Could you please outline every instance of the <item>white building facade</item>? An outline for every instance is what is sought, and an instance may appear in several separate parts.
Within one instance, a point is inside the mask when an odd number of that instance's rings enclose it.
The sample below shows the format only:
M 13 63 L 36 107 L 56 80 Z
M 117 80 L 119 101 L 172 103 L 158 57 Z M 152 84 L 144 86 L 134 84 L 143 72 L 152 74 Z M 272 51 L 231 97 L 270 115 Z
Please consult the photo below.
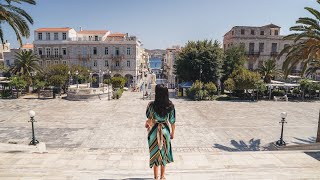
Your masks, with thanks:
M 94 76 L 99 75 L 99 72 L 105 72 L 105 74 L 111 72 L 110 76 L 122 76 L 128 78 L 128 84 L 136 86 L 140 85 L 144 70 L 144 65 L 147 60 L 144 50 L 140 41 L 134 36 L 129 36 L 128 34 L 118 33 L 112 33 L 106 30 L 83 30 L 77 31 L 71 28 L 41 28 L 34 31 L 34 52 L 38 55 L 41 60 L 39 62 L 40 66 L 45 67 L 53 64 L 80 65 L 86 67 L 91 70 Z

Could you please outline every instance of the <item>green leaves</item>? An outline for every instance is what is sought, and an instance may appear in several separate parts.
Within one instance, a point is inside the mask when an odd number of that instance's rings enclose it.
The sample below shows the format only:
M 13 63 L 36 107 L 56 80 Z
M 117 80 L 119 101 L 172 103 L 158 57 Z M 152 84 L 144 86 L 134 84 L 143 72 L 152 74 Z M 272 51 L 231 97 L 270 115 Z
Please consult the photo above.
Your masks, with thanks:
M 175 62 L 175 72 L 179 79 L 183 81 L 191 81 L 195 82 L 196 80 L 200 80 L 204 82 L 216 81 L 217 79 L 221 77 L 221 70 L 223 55 L 223 51 L 218 41 L 205 40 L 203 41 L 189 41 L 186 45 L 182 51 L 178 56 Z
M 243 67 L 237 67 L 233 72 L 230 77 L 224 84 L 226 90 L 239 90 L 256 89 L 256 85 L 258 81 L 259 82 L 261 78 L 259 74 L 255 72 L 250 71 Z
M 113 88 L 123 88 L 127 80 L 125 77 L 112 77 L 111 81 Z
M 37 3 L 33 0 L 5 0 L 6 4 L 4 3 L 0 3 L 0 21 L 1 23 L 6 22 L 9 24 L 14 31 L 21 46 L 22 46 L 22 37 L 28 38 L 30 35 L 30 31 L 28 23 L 33 24 L 33 20 L 31 16 L 25 11 L 17 6 L 13 6 L 13 3 L 18 3 L 18 4 L 22 3 L 26 3 L 34 5 Z M 3 44 L 4 42 L 4 36 L 1 25 L 0 28 L 0 39 Z
M 276 60 L 272 59 L 270 59 L 268 60 L 263 62 L 263 63 L 259 68 L 258 70 L 260 74 L 264 79 L 264 82 L 267 83 L 271 83 L 271 80 L 276 76 L 281 74 L 281 70 L 279 70 L 277 69 Z

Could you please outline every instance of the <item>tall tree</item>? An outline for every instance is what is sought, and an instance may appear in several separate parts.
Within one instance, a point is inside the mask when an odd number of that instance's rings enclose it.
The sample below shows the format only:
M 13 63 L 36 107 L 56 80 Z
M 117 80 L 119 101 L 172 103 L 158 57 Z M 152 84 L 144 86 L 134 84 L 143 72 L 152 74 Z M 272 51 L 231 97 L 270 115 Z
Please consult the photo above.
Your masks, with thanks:
M 14 65 L 11 71 L 14 74 L 20 76 L 26 80 L 29 86 L 32 82 L 32 73 L 35 72 L 41 71 L 40 67 L 38 63 L 39 60 L 35 54 L 30 50 L 22 50 L 21 52 L 17 52 L 15 56 Z
M 205 40 L 203 41 L 189 41 L 186 45 L 182 52 L 178 55 L 175 66 L 175 72 L 179 79 L 183 81 L 191 81 L 195 82 L 196 80 L 200 80 L 203 82 L 211 82 L 209 81 L 216 82 L 220 79 L 221 75 L 221 70 L 223 55 L 223 51 L 218 41 Z
M 24 3 L 26 3 L 34 5 L 36 4 L 35 0 L 2 0 L 4 1 L 0 1 L 0 39 L 3 44 L 4 42 L 4 33 L 2 28 L 4 23 L 8 23 L 11 28 L 13 29 L 20 44 L 21 46 L 22 44 L 22 37 L 28 38 L 30 35 L 30 30 L 28 24 L 28 22 L 33 25 L 33 20 L 31 16 L 25 11 L 19 7 L 13 5 L 13 3 L 19 4 Z
M 263 62 L 261 66 L 260 66 L 258 70 L 260 74 L 263 78 L 265 83 L 271 83 L 271 80 L 276 76 L 281 74 L 281 71 L 278 69 L 277 68 L 276 61 L 274 59 L 270 59 L 268 60 Z
M 246 61 L 245 50 L 243 46 L 231 46 L 231 47 L 226 50 L 225 49 L 224 55 L 222 69 L 222 75 L 221 79 L 222 89 L 222 93 L 224 90 L 224 83 L 229 77 L 236 68 L 244 65 L 245 61 Z
M 295 65 L 296 65 L 302 62 L 303 66 L 301 74 L 303 75 L 307 69 L 308 65 L 311 61 L 320 61 L 320 24 L 319 26 L 320 19 L 320 12 L 313 8 L 309 7 L 305 7 L 306 10 L 314 16 L 314 18 L 306 17 L 299 18 L 296 22 L 297 25 L 290 28 L 291 31 L 295 31 L 295 33 L 288 35 L 283 39 L 293 40 L 294 44 L 290 45 L 283 49 L 279 55 L 279 57 L 286 53 L 286 59 L 283 64 L 283 70 L 286 76 L 289 75 Z M 317 0 L 317 3 L 320 4 L 320 0 Z

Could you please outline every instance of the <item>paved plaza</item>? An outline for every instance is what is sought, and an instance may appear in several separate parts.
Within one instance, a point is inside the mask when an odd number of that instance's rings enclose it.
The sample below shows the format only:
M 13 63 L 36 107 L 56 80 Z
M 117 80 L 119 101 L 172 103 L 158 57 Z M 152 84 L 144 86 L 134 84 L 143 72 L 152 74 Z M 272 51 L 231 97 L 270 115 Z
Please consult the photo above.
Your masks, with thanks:
M 149 101 L 141 99 L 142 93 L 124 92 L 122 99 L 109 101 L 105 99 L 86 101 L 69 101 L 62 99 L 39 100 L 32 98 L 27 98 L 15 100 L 0 100 L 0 179 L 16 179 L 20 177 L 26 179 L 143 179 L 152 177 L 152 172 L 148 167 L 148 158 L 147 133 L 144 127 L 145 119 L 145 109 Z M 284 111 L 288 113 L 287 121 L 285 125 L 284 136 L 286 142 L 291 145 L 315 142 L 320 104 L 319 102 L 275 102 L 271 101 L 249 102 L 209 101 L 196 102 L 183 99 L 172 99 L 175 105 L 177 114 L 175 139 L 172 141 L 175 163 L 168 165 L 168 179 L 255 179 L 259 178 L 268 179 L 320 179 L 320 156 L 318 152 L 275 152 L 263 151 L 268 144 L 279 139 L 280 131 L 280 113 Z M 25 146 L 31 141 L 31 126 L 28 115 L 28 110 L 34 110 L 36 114 L 36 138 L 41 142 L 46 142 L 48 153 L 42 154 L 33 153 L 32 147 Z

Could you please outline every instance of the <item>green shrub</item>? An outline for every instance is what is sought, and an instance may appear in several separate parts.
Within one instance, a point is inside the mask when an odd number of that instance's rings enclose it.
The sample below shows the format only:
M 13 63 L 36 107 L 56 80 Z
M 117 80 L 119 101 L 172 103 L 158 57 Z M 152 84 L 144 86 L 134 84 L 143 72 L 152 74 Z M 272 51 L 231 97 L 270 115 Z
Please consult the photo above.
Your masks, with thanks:
M 278 91 L 273 91 L 272 94 L 272 96 L 284 96 L 285 95 L 285 91 L 283 90 L 276 90 Z
M 114 92 L 113 97 L 113 99 L 119 99 L 122 95 L 124 90 L 122 89 L 118 89 L 118 90 Z
M 212 98 L 216 93 L 217 91 L 217 89 L 216 85 L 212 82 L 208 82 L 210 83 L 206 83 L 204 86 L 204 88 L 207 92 L 207 97 L 208 95 L 211 100 Z
M 122 77 L 112 77 L 111 81 L 113 88 L 123 88 L 127 80 L 126 78 Z

